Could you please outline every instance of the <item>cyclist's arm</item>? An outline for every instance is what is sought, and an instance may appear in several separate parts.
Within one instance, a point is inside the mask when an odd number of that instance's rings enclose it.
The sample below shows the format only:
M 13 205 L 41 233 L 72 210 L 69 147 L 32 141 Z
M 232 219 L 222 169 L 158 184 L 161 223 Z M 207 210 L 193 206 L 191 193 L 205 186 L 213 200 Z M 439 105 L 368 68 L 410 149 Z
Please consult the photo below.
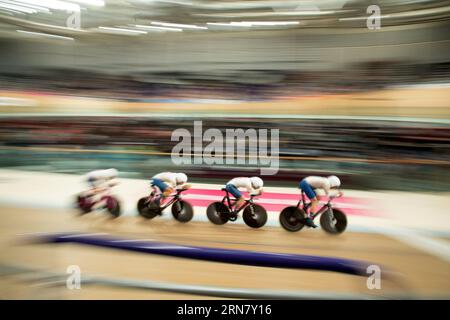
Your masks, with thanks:
M 177 189 L 187 189 L 191 188 L 191 184 L 185 183 L 186 184 L 179 185 L 178 184 Z
M 252 187 L 247 187 L 247 191 L 249 194 L 250 195 L 261 195 L 263 191 L 263 188 L 255 189 Z
M 343 192 L 341 190 L 337 189 L 332 189 L 330 193 L 329 192 L 328 197 L 339 197 L 343 196 Z
M 176 188 L 177 186 L 176 178 L 174 177 L 168 177 L 164 179 L 161 179 L 172 188 Z
M 113 187 L 119 184 L 119 180 L 116 178 L 112 179 L 108 181 L 108 186 Z

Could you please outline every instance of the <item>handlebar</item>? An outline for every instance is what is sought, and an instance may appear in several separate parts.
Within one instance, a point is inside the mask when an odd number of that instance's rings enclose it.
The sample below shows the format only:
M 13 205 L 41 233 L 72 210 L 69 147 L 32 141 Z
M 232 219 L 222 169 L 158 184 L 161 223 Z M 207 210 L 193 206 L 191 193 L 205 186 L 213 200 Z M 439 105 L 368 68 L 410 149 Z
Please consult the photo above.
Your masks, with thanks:
M 342 197 L 344 195 L 340 194 L 336 194 L 338 195 L 330 196 L 328 198 L 328 202 L 330 202 L 335 199 L 338 198 Z
M 336 195 L 328 196 L 328 201 L 325 203 L 329 204 L 334 200 L 334 199 L 339 198 L 343 196 L 342 194 L 338 194 Z M 312 203 L 311 202 L 307 202 L 304 195 L 303 194 L 302 192 L 302 197 L 299 203 L 300 204 L 301 202 L 305 203 L 303 204 L 308 206 Z M 323 203 L 325 202 L 323 202 L 321 201 L 323 200 L 319 201 Z
M 262 193 L 260 194 L 249 194 L 250 198 L 251 199 L 247 199 L 247 201 L 252 199 L 254 198 L 262 195 Z M 229 191 L 225 188 L 223 188 L 220 190 L 226 192 L 226 194 L 229 194 Z
M 250 194 L 249 196 L 251 197 L 245 201 L 249 202 L 252 202 L 254 198 L 263 195 L 261 194 Z

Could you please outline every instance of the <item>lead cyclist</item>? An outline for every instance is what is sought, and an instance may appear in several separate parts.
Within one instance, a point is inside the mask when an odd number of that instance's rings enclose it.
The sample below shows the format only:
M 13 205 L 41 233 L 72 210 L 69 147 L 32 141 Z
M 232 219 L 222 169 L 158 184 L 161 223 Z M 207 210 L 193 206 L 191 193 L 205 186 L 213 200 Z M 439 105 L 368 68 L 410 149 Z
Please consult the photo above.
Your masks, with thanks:
M 333 175 L 328 177 L 313 176 L 309 176 L 305 178 L 299 183 L 299 187 L 306 195 L 311 201 L 311 204 L 309 208 L 309 212 L 310 213 L 306 212 L 307 216 L 305 220 L 307 226 L 314 228 L 318 227 L 313 221 L 311 217 L 316 211 L 321 197 L 317 194 L 316 190 L 320 189 L 324 191 L 327 196 L 331 193 L 329 192 L 336 189 L 338 196 L 342 196 L 343 192 L 339 190 L 341 183 L 338 177 Z

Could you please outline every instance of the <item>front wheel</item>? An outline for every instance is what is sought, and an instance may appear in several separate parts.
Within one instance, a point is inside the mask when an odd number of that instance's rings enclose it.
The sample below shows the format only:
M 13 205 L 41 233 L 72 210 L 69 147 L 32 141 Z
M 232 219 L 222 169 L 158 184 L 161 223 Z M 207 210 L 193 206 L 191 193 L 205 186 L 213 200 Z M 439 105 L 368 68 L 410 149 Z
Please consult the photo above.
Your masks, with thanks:
M 119 217 L 121 214 L 121 207 L 119 201 L 113 197 L 108 197 L 106 201 L 106 207 L 109 213 L 115 218 Z
M 306 215 L 305 214 L 303 210 L 295 206 L 290 206 L 283 209 L 280 214 L 279 219 L 281 226 L 286 230 L 291 232 L 295 232 L 299 231 L 304 227 L 304 223 L 303 222 Z
M 179 200 L 173 204 L 171 209 L 173 217 L 178 221 L 184 223 L 190 221 L 193 217 L 193 208 L 191 204 L 183 200 Z
M 92 211 L 91 210 L 92 205 L 89 200 L 88 197 L 82 195 L 78 195 L 76 201 L 76 206 L 81 210 L 81 214 L 83 215 L 88 213 Z
M 210 204 L 207 208 L 207 216 L 210 221 L 214 224 L 218 225 L 222 225 L 229 221 L 228 220 L 229 210 L 227 206 L 221 202 L 215 202 Z
M 137 207 L 140 217 L 141 216 L 147 219 L 151 219 L 155 217 L 158 213 L 160 209 L 160 207 L 153 201 L 148 201 L 148 197 L 144 197 L 138 200 Z
M 252 205 L 246 207 L 243 212 L 243 219 L 246 224 L 250 227 L 255 228 L 259 228 L 265 225 L 267 221 L 267 213 L 265 209 L 261 206 L 257 204 L 250 204 Z
M 320 218 L 320 224 L 323 230 L 328 233 L 333 234 L 339 234 L 345 231 L 347 224 L 347 218 L 344 212 L 338 209 L 331 209 L 331 207 L 328 211 L 323 213 Z

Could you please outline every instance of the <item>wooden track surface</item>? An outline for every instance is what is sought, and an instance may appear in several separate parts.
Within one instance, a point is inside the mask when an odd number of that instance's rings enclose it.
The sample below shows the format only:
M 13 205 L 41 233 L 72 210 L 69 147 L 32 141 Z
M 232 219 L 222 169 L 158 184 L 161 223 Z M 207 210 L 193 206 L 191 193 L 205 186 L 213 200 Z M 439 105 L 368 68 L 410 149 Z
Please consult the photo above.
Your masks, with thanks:
M 330 236 L 319 230 L 304 230 L 298 233 L 289 233 L 280 228 L 268 227 L 256 230 L 230 223 L 223 226 L 216 226 L 208 223 L 194 222 L 182 224 L 172 220 L 154 219 L 146 222 L 138 217 L 122 217 L 112 221 L 100 212 L 80 217 L 75 210 L 53 210 L 0 207 L 0 263 L 18 265 L 60 273 L 65 273 L 68 265 L 78 265 L 84 274 L 118 278 L 141 279 L 174 283 L 260 289 L 342 292 L 387 296 L 394 292 L 424 296 L 437 295 L 447 296 L 450 291 L 450 268 L 447 262 L 383 235 L 347 232 L 339 236 Z M 393 279 L 382 278 L 382 290 L 367 290 L 366 278 L 329 272 L 307 271 L 245 266 L 168 257 L 71 244 L 29 244 L 19 242 L 20 235 L 38 232 L 59 232 L 76 231 L 92 233 L 108 233 L 119 237 L 149 239 L 179 244 L 273 252 L 291 253 L 338 257 L 365 260 L 397 272 L 398 276 Z M 2 276 L 0 280 L 0 298 L 27 299 L 188 299 L 205 298 L 197 296 L 98 286 L 83 286 L 81 290 L 69 290 L 64 287 L 51 288 L 38 284 L 23 282 L 9 276 Z

